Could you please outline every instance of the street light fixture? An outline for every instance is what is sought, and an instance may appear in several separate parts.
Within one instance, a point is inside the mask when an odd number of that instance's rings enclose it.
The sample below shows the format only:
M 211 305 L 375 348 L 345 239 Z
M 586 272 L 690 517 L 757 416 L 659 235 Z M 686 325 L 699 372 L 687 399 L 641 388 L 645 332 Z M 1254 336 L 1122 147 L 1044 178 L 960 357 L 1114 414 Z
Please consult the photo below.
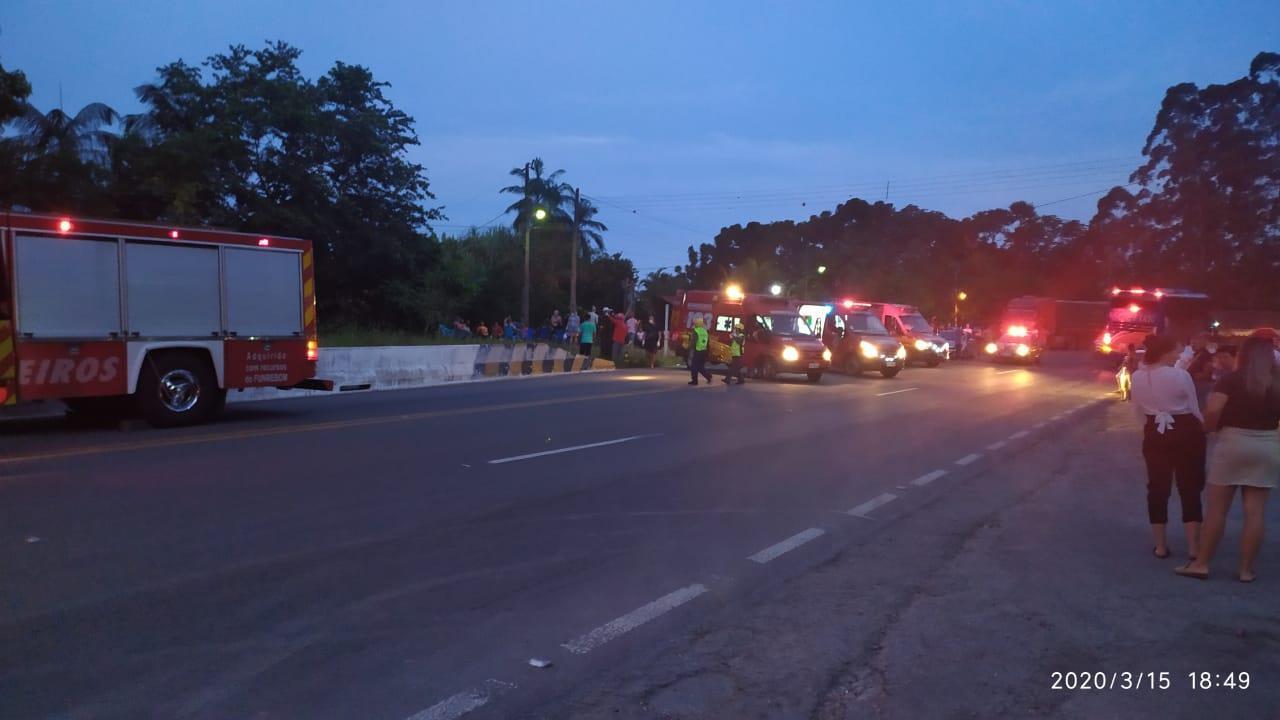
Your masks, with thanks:
M 962 290 L 958 293 L 957 297 L 959 301 L 965 301 L 968 297 L 966 292 Z
M 828 268 L 824 265 L 819 265 L 817 268 L 817 273 L 820 274 L 824 274 Z
M 775 296 L 780 296 L 783 290 L 782 285 L 775 283 L 770 286 L 770 293 Z
M 538 221 L 542 221 L 546 219 L 547 215 L 547 211 L 543 208 L 539 207 L 533 212 L 534 219 Z

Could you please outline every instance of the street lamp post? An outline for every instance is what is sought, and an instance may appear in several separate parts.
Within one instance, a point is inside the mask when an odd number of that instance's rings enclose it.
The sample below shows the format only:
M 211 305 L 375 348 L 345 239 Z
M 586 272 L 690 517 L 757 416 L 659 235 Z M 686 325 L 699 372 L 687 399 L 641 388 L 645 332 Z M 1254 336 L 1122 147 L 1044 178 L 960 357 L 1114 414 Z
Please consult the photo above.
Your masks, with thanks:
M 524 252 L 523 287 L 522 292 L 521 313 L 522 333 L 529 328 L 530 302 L 530 238 L 534 220 L 542 221 L 547 214 L 545 209 L 539 207 L 534 210 L 530 217 L 526 219 L 523 238 Z

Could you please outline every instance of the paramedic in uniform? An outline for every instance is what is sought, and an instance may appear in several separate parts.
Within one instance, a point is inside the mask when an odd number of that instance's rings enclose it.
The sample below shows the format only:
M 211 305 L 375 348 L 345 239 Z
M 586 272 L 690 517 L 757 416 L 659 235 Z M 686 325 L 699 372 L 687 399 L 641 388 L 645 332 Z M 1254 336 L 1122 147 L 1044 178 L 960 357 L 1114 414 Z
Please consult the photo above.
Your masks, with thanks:
M 743 373 L 743 357 L 745 337 L 744 328 L 741 321 L 737 319 L 734 323 L 731 333 L 731 361 L 726 375 L 722 381 L 726 384 L 730 384 L 732 379 L 736 379 L 738 385 L 744 384 Z
M 711 375 L 705 368 L 708 353 L 709 341 L 709 334 L 706 328 L 704 319 L 700 316 L 695 319 L 695 323 L 690 337 L 689 362 L 691 377 L 690 385 L 697 386 L 699 373 L 710 383 L 712 379 Z

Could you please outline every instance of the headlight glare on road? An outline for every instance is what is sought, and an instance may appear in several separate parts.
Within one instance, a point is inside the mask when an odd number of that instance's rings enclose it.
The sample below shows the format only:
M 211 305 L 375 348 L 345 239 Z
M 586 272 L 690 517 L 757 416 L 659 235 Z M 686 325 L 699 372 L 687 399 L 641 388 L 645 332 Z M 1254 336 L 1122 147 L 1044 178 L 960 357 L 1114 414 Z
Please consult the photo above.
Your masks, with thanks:
M 900 344 L 897 349 L 895 353 L 895 357 L 900 360 L 905 359 L 907 355 L 906 351 L 905 346 Z
M 790 363 L 798 361 L 800 356 L 796 348 L 787 345 L 782 351 L 781 356 L 784 361 Z
M 824 348 L 822 353 L 822 357 L 825 362 L 830 362 L 832 358 L 832 354 L 830 349 Z
M 1015 349 L 1016 354 L 1020 357 L 1025 357 L 1029 355 L 1030 349 L 1027 345 L 1023 344 L 1018 344 Z
M 871 359 L 878 357 L 878 348 L 873 344 L 864 340 L 859 343 L 859 350 L 862 356 Z
M 930 343 L 922 339 L 917 339 L 914 343 L 915 349 L 919 351 L 926 351 L 930 349 Z

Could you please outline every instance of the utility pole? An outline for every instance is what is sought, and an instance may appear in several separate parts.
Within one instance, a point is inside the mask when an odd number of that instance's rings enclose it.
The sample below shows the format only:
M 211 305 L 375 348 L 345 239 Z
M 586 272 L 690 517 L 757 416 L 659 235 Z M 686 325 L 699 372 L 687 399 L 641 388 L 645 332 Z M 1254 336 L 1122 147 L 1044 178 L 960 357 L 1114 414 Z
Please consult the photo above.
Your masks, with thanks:
M 529 193 L 529 186 L 530 164 L 526 163 L 524 170 L 524 197 L 525 211 L 523 240 L 524 252 L 523 282 L 521 306 L 521 333 L 525 332 L 530 326 L 530 237 L 534 211 Z
M 571 246 L 571 266 L 569 312 L 573 313 L 577 311 L 576 287 L 578 258 L 581 249 L 582 241 L 578 215 L 581 202 L 580 188 L 574 188 L 574 196 L 573 219 L 574 231 Z

